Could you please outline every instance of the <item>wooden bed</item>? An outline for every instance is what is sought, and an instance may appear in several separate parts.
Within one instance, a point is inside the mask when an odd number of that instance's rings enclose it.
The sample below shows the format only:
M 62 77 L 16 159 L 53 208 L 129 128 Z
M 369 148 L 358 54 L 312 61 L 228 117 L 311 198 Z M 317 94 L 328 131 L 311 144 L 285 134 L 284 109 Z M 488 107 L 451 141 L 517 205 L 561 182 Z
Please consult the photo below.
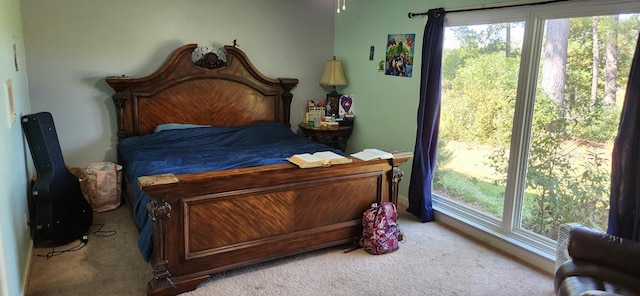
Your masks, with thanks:
M 135 205 L 131 187 L 134 181 L 153 199 L 147 206 L 148 213 L 153 220 L 153 250 L 150 262 L 153 268 L 153 275 L 147 286 L 149 295 L 174 295 L 195 289 L 197 285 L 208 280 L 210 274 L 281 257 L 351 242 L 361 234 L 361 215 L 373 202 L 397 200 L 398 183 L 403 175 L 398 165 L 406 161 L 408 157 L 399 157 L 389 160 L 361 161 L 321 168 L 301 169 L 289 163 L 180 175 L 166 174 L 140 177 L 136 180 L 123 179 L 126 204 Z M 185 123 L 218 126 L 246 125 L 263 121 L 283 123 L 290 128 L 291 90 L 298 84 L 298 79 L 284 78 L 275 79 L 264 76 L 256 69 L 242 51 L 233 46 L 225 46 L 223 50 L 212 51 L 190 44 L 179 47 L 155 73 L 142 78 L 109 77 L 105 80 L 115 91 L 113 98 L 116 107 L 117 135 L 119 139 L 152 133 L 157 125 L 167 123 Z

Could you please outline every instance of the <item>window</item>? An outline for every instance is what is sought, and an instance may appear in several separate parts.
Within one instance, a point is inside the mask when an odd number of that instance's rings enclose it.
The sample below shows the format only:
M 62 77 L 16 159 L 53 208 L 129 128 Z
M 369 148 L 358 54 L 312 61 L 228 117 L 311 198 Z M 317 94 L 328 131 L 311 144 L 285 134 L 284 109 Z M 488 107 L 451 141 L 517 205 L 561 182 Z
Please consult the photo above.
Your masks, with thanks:
M 577 4 L 569 2 L 474 12 L 447 14 L 442 72 L 442 103 L 438 159 L 434 176 L 434 206 L 436 210 L 469 220 L 495 232 L 508 236 L 544 253 L 554 253 L 558 227 L 561 223 L 576 222 L 604 230 L 607 224 L 611 150 L 627 85 L 627 80 L 640 26 L 640 4 L 636 1 L 582 1 Z

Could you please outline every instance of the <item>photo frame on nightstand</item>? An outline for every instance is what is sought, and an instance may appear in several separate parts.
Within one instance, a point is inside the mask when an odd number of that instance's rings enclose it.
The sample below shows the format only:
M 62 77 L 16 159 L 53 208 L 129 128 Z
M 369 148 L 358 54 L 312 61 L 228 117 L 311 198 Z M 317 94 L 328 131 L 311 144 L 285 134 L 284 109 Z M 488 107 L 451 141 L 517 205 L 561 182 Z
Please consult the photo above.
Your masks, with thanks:
M 344 117 L 348 115 L 353 115 L 353 95 L 343 95 L 340 97 L 339 104 L 339 115 L 340 117 Z
M 328 108 L 330 105 L 331 114 L 337 116 L 335 117 L 339 116 L 340 104 L 340 99 L 342 96 L 342 94 L 335 92 L 330 92 L 332 93 L 327 93 L 326 99 L 325 108 Z

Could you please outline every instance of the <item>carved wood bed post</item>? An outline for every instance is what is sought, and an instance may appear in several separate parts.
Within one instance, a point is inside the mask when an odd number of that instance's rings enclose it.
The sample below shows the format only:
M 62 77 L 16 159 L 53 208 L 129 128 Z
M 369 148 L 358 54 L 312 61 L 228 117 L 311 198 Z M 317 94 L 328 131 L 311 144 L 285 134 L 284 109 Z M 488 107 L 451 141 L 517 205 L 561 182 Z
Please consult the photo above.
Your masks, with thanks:
M 171 275 L 168 269 L 168 260 L 166 254 L 166 233 L 171 215 L 171 206 L 163 199 L 154 199 L 147 205 L 147 209 L 151 218 L 153 221 L 153 232 L 156 249 L 154 249 L 154 256 L 152 257 L 153 277 L 148 286 L 149 292 L 156 291 L 152 293 L 155 294 L 159 291 L 169 290 L 173 292 L 169 294 L 175 294 L 175 285 L 170 281 Z
M 281 85 L 285 92 L 282 94 L 282 98 L 284 105 L 284 123 L 289 127 L 291 127 L 290 120 L 290 109 L 293 96 L 291 92 L 292 88 L 298 84 L 298 80 L 289 78 L 279 78 Z
M 404 172 L 396 166 L 394 166 L 391 172 L 392 178 L 391 177 L 392 182 L 391 187 L 391 198 L 393 203 L 397 205 L 397 201 L 399 193 L 398 190 L 399 183 L 402 178 L 404 174 Z
M 164 174 L 166 175 L 146 176 L 140 177 L 138 180 L 140 188 L 154 199 L 147 204 L 147 210 L 153 222 L 153 232 L 154 246 L 153 255 L 151 259 L 151 264 L 154 270 L 153 277 L 148 284 L 148 295 L 177 295 L 177 288 L 171 279 L 172 276 L 169 270 L 168 251 L 169 243 L 167 239 L 170 223 L 172 208 L 170 204 L 165 200 L 170 192 L 172 192 L 179 184 L 179 180 L 172 174 Z
M 130 91 L 126 90 L 125 91 L 117 92 L 113 96 L 112 94 L 112 99 L 116 108 L 116 112 L 117 114 L 116 118 L 118 119 L 117 124 L 118 129 L 117 134 L 119 138 L 124 137 L 126 132 L 124 119 L 125 117 L 125 107 L 131 95 Z
M 395 156 L 390 161 L 393 169 L 389 171 L 389 179 L 390 183 L 391 183 L 389 187 L 390 191 L 390 197 L 391 201 L 397 206 L 397 202 L 399 193 L 399 183 L 402 179 L 404 172 L 398 167 L 403 163 L 409 160 L 412 156 L 411 154 Z

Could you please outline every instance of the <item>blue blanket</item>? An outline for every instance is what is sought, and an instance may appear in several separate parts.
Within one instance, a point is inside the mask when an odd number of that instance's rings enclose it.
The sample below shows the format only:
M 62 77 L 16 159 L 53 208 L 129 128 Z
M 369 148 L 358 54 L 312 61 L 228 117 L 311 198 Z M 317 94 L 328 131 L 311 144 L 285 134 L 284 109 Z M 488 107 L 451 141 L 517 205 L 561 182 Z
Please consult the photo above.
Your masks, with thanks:
M 176 175 L 282 163 L 287 163 L 287 158 L 294 154 L 330 151 L 343 155 L 344 153 L 295 134 L 281 123 L 258 123 L 253 125 L 229 127 L 198 127 L 186 129 L 166 130 L 142 136 L 126 138 L 120 141 L 119 150 L 121 159 L 137 200 L 134 206 L 134 221 L 141 230 L 138 241 L 138 245 L 145 260 L 149 259 L 153 248 L 152 233 L 152 222 L 147 213 L 146 205 L 152 199 L 140 190 L 136 181 L 137 177 L 169 173 Z

